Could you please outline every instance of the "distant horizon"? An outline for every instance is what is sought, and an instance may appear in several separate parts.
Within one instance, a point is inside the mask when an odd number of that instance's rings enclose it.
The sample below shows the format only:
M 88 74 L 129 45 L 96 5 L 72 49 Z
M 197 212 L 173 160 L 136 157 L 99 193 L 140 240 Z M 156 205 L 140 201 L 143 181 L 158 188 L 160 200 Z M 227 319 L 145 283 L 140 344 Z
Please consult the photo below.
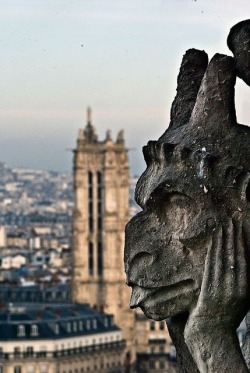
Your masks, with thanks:
M 134 150 L 129 153 L 132 174 L 140 175 L 145 168 L 141 148 L 150 140 L 157 140 L 168 126 L 171 105 L 176 93 L 176 81 L 182 57 L 186 50 L 190 48 L 205 50 L 210 58 L 217 52 L 232 55 L 225 42 L 231 26 L 243 20 L 250 9 L 250 0 L 218 0 L 212 3 L 205 0 L 119 0 L 78 0 L 71 2 L 64 0 L 43 1 L 21 0 L 2 0 L 0 4 L 0 42 L 1 52 L 0 129 L 0 157 L 4 162 L 16 167 L 72 172 L 73 156 L 67 149 L 75 148 L 78 129 L 86 126 L 86 107 L 91 105 L 93 112 L 93 124 L 100 139 L 104 139 L 106 130 L 111 129 L 114 138 L 122 128 L 125 132 L 125 141 L 127 148 Z M 236 91 L 236 106 L 239 123 L 250 123 L 250 88 L 237 78 Z
M 68 174 L 66 175 L 72 174 L 73 176 L 73 168 L 71 172 L 65 171 L 64 171 L 49 169 L 36 168 L 32 167 L 33 168 L 23 166 L 19 166 L 11 165 L 6 162 L 4 162 L 0 160 L 0 165 L 3 164 L 9 168 L 13 170 L 14 169 L 21 169 L 29 171 L 37 171 L 48 172 L 62 174 Z M 130 179 L 137 178 L 139 178 L 139 175 L 132 175 L 130 172 Z

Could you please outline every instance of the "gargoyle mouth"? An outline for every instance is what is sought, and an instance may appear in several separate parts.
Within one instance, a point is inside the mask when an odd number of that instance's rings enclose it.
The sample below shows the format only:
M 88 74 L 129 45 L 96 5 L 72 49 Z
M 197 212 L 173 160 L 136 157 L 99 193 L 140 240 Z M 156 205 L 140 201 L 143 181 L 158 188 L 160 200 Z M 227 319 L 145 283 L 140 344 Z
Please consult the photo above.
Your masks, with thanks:
M 193 291 L 194 285 L 194 280 L 190 279 L 186 279 L 175 284 L 158 288 L 149 288 L 141 287 L 137 285 L 132 285 L 132 293 L 130 301 L 130 308 L 132 309 L 140 306 L 146 301 L 150 299 L 155 302 L 160 301 L 166 301 L 176 297 L 181 294 L 189 288 Z

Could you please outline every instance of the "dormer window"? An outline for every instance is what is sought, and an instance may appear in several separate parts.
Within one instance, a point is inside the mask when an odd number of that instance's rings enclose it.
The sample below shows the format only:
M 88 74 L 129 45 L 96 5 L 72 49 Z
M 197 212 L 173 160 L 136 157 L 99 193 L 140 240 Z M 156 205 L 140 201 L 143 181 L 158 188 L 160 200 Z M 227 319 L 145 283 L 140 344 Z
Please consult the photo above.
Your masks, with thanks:
M 79 322 L 79 330 L 81 330 L 82 332 L 83 328 L 83 322 L 81 319 Z
M 59 334 L 59 325 L 57 324 L 55 324 L 55 334 Z
M 96 329 L 97 327 L 97 320 L 95 318 L 93 321 L 93 328 Z
M 71 324 L 69 321 L 67 324 L 67 332 L 70 333 L 71 333 Z
M 25 326 L 23 325 L 18 325 L 18 329 L 17 333 L 18 337 L 22 337 L 25 336 Z
M 109 326 L 108 318 L 106 317 L 104 320 L 104 326 L 107 327 Z
M 31 325 L 31 336 L 38 336 L 38 326 L 36 325 Z
M 86 323 L 86 329 L 89 330 L 90 328 L 90 320 L 87 320 Z
M 73 322 L 73 331 L 76 332 L 77 332 L 77 322 Z

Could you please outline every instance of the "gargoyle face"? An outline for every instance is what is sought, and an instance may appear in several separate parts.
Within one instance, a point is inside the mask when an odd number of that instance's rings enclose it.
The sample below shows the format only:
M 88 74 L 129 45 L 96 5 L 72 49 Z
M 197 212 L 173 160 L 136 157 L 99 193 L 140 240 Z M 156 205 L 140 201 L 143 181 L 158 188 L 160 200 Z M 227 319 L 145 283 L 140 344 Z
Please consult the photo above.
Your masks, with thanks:
M 183 238 L 185 234 L 186 222 L 196 214 L 201 217 L 201 211 L 197 211 L 193 202 L 187 196 L 180 194 L 172 193 L 167 196 L 165 201 L 161 200 L 162 205 L 160 214 L 157 213 L 157 206 L 149 208 L 131 220 L 126 229 L 126 268 L 128 285 L 132 286 L 131 308 L 140 307 L 148 317 L 156 320 L 160 320 L 188 310 L 200 287 L 200 281 L 201 267 L 203 267 L 205 252 L 205 247 L 198 250 L 188 248 L 185 244 Z
M 225 193 L 230 202 L 225 207 L 225 197 L 218 193 L 219 187 L 214 176 L 215 169 L 213 157 L 204 149 L 192 151 L 180 145 L 157 142 L 149 143 L 144 149 L 144 154 L 148 167 L 138 182 L 136 190 L 136 200 L 143 210 L 128 223 L 126 229 L 125 260 L 125 267 L 128 285 L 132 287 L 131 308 L 140 307 L 147 317 L 157 320 L 161 320 L 189 310 L 196 304 L 200 290 L 207 250 L 211 244 L 213 232 L 221 222 L 231 216 L 235 209 L 246 209 L 246 197 L 242 198 L 243 188 L 247 194 L 248 186 L 235 178 L 236 171 L 225 171 L 225 175 L 220 175 L 222 179 L 228 178 Z
M 214 209 L 211 205 L 210 197 L 199 179 L 199 175 L 202 171 L 199 166 L 195 171 L 183 161 L 178 167 L 178 161 L 181 155 L 188 153 L 186 149 L 177 149 L 173 150 L 177 159 L 167 166 L 165 160 L 151 156 L 152 151 L 156 152 L 159 148 L 166 153 L 166 147 L 156 143 L 150 143 L 144 152 L 149 166 L 139 181 L 136 189 L 137 201 L 144 209 L 127 224 L 126 231 L 125 264 L 128 284 L 132 287 L 131 308 L 140 306 L 147 316 L 159 320 L 187 310 L 196 298 L 200 288 L 201 276 L 209 237 L 215 225 Z

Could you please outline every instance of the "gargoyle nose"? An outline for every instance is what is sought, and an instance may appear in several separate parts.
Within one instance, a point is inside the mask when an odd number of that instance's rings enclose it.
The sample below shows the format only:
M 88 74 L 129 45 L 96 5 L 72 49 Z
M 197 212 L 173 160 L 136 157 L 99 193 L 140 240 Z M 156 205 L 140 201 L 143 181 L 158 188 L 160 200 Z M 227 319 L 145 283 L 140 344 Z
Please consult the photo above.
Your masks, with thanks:
M 127 276 L 127 284 L 130 286 L 136 283 L 137 285 L 142 286 L 146 280 L 148 283 L 148 276 L 149 274 L 148 269 L 152 267 L 154 259 L 153 255 L 150 253 L 143 251 L 135 254 L 131 256 L 125 265 L 125 268 Z

